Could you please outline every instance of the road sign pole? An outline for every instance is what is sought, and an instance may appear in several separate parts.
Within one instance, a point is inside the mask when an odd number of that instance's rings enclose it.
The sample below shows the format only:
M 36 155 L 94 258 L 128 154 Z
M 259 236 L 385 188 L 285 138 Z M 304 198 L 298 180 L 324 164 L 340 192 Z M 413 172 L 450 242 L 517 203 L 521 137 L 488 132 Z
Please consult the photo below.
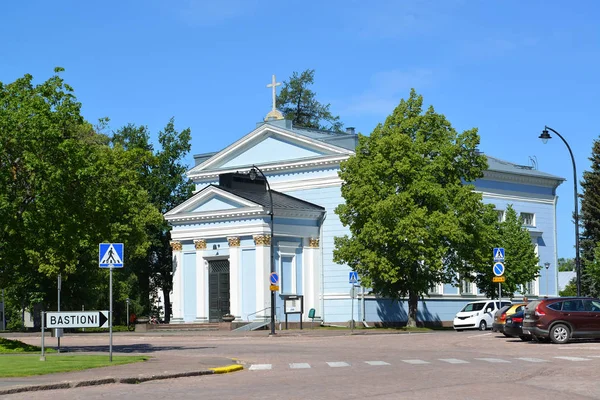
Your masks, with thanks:
M 112 362 L 112 347 L 113 341 L 112 332 L 113 300 L 112 281 L 113 273 L 113 269 L 112 264 L 109 269 L 110 269 L 109 276 L 110 274 L 109 281 L 109 303 L 110 301 L 109 310 L 109 361 Z
M 351 289 L 351 299 L 352 297 L 351 304 L 352 302 L 351 311 L 351 331 L 353 334 L 354 328 L 354 290 L 355 292 L 354 284 L 352 284 Z
M 45 348 L 44 340 L 45 320 L 45 313 L 43 310 L 41 313 L 41 352 L 40 361 L 45 361 Z
M 60 302 L 61 288 L 61 275 L 59 272 L 57 282 L 58 293 L 57 300 L 57 311 L 60 312 L 60 308 L 61 300 Z M 60 353 L 60 349 L 61 333 L 58 328 L 55 331 L 58 345 L 57 352 Z

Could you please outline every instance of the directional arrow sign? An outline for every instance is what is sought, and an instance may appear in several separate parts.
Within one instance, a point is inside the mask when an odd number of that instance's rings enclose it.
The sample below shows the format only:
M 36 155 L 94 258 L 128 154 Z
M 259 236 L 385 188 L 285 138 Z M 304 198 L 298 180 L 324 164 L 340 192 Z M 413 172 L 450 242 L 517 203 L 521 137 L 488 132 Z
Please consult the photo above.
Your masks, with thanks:
M 108 319 L 109 311 L 89 311 L 81 312 L 46 312 L 46 328 L 78 328 L 91 327 L 108 328 Z

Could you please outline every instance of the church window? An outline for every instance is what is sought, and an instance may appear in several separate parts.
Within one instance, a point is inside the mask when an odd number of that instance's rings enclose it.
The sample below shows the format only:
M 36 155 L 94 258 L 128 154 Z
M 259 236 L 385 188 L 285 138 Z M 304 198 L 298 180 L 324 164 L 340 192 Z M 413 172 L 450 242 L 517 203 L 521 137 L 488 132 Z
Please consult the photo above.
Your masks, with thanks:
M 535 215 L 532 213 L 521 213 L 520 215 L 522 219 L 524 227 L 525 226 L 535 226 Z

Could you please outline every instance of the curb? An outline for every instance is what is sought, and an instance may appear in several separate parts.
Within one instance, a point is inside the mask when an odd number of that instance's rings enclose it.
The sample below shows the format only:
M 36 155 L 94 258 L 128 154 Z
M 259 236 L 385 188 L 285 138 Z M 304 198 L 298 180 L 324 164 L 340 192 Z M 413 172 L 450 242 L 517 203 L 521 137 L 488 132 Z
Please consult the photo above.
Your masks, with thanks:
M 206 375 L 221 374 L 243 370 L 243 366 L 238 364 L 212 368 L 205 370 L 166 374 L 162 374 L 143 376 L 119 378 L 106 378 L 91 380 L 64 382 L 53 384 L 36 385 L 19 387 L 10 389 L 0 390 L 0 396 L 5 395 L 26 392 L 40 391 L 60 389 L 66 389 L 117 383 L 126 384 L 137 384 L 149 381 L 157 380 L 172 379 L 184 377 L 190 377 Z

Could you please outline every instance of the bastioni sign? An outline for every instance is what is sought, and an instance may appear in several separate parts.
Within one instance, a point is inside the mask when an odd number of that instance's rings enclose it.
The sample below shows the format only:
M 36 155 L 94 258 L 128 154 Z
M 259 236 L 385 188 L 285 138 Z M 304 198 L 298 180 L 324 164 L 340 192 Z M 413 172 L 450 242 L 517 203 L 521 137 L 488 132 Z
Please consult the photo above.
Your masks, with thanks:
M 109 311 L 87 311 L 83 312 L 46 312 L 46 328 L 89 328 L 93 327 L 102 328 L 108 328 L 108 319 Z

